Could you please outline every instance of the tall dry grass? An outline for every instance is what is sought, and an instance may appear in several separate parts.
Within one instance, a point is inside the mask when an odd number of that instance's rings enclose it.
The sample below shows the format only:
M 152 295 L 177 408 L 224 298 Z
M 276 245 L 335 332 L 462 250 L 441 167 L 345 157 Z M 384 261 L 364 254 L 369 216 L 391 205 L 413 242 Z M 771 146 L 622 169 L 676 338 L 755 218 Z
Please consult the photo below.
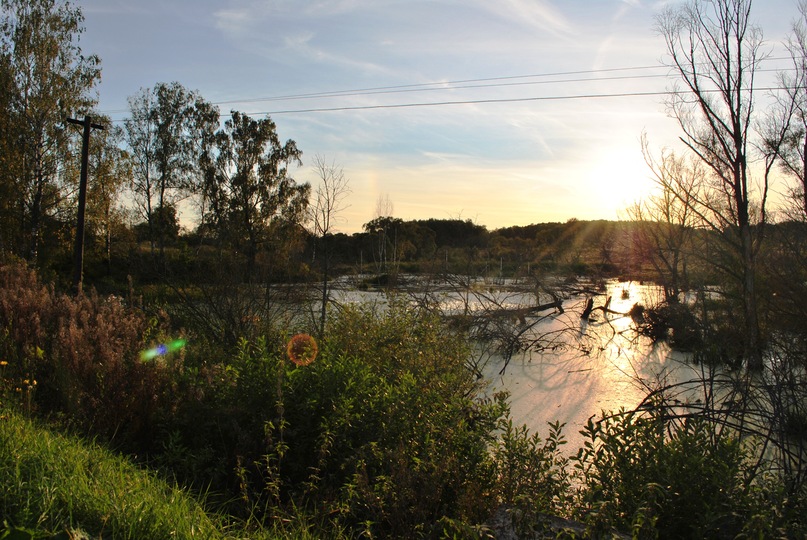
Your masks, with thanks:
M 53 286 L 42 284 L 34 271 L 18 260 L 0 263 L 0 354 L 6 363 L 4 375 L 7 381 L 25 379 L 38 381 L 35 405 L 42 414 L 61 413 L 79 430 L 109 439 L 122 436 L 128 442 L 148 443 L 158 411 L 164 410 L 171 393 L 170 370 L 178 369 L 182 356 L 173 357 L 171 365 L 160 361 L 143 362 L 139 357 L 140 351 L 161 335 L 161 325 L 158 317 L 150 317 L 142 311 L 128 306 L 117 296 L 101 297 L 94 291 L 76 296 L 56 291 Z

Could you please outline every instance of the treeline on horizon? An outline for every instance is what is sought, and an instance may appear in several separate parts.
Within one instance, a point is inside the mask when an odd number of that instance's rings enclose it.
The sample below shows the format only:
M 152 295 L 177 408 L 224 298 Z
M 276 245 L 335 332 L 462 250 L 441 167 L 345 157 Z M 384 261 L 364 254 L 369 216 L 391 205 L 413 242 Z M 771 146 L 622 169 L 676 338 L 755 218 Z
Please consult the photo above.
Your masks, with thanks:
M 636 221 L 586 220 L 571 219 L 565 222 L 548 222 L 490 230 L 470 220 L 450 219 L 403 220 L 398 218 L 379 218 L 365 225 L 365 231 L 348 234 L 339 232 L 327 234 L 329 263 L 333 278 L 340 275 L 396 275 L 400 273 L 461 274 L 483 278 L 528 278 L 549 274 L 620 278 L 626 280 L 660 281 L 664 279 L 653 266 L 645 229 L 658 226 Z M 131 228 L 121 227 L 109 251 L 105 251 L 104 240 L 90 233 L 86 239 L 85 284 L 109 293 L 135 279 L 142 284 L 157 283 L 166 278 L 177 280 L 213 277 L 205 268 L 223 258 L 236 259 L 239 254 L 223 251 L 201 230 L 181 232 L 178 226 L 166 239 L 162 256 L 151 253 L 147 225 L 140 224 Z M 319 280 L 322 276 L 316 247 L 321 240 L 300 226 L 296 229 L 297 239 L 281 267 L 270 265 L 261 274 L 269 281 L 282 283 Z M 68 288 L 72 262 L 70 250 L 63 249 L 51 268 L 51 276 Z M 705 264 L 693 257 L 686 277 L 689 287 L 711 283 L 714 276 Z M 774 225 L 774 229 L 800 227 L 798 223 Z M 698 231 L 704 238 L 713 233 Z

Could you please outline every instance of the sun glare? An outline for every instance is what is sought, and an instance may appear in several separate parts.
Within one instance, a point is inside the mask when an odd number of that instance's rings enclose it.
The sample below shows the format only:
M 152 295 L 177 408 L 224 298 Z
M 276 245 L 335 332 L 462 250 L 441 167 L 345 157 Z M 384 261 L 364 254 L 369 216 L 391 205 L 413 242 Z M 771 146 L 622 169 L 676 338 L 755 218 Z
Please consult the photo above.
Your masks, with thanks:
M 632 150 L 615 150 L 600 156 L 599 165 L 593 170 L 591 179 L 596 187 L 603 209 L 612 211 L 615 217 L 621 215 L 625 209 L 648 194 L 652 187 L 650 172 L 639 151 L 631 149 Z

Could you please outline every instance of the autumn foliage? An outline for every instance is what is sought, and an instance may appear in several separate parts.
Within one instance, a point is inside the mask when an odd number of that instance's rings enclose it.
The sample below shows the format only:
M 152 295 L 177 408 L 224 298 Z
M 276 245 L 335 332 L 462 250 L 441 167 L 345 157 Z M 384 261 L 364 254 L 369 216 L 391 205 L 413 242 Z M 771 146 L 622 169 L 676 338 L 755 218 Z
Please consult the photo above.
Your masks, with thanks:
M 57 292 L 53 286 L 42 284 L 34 272 L 21 262 L 0 263 L 0 354 L 6 363 L 9 376 L 35 379 L 39 382 L 36 403 L 43 413 L 66 411 L 72 425 L 112 439 L 118 432 L 134 439 L 148 436 L 152 422 L 167 389 L 163 374 L 168 368 L 164 363 L 142 363 L 137 356 L 144 345 L 144 339 L 157 332 L 159 323 L 141 311 L 125 306 L 120 298 L 113 296 L 103 298 L 94 292 L 73 296 Z

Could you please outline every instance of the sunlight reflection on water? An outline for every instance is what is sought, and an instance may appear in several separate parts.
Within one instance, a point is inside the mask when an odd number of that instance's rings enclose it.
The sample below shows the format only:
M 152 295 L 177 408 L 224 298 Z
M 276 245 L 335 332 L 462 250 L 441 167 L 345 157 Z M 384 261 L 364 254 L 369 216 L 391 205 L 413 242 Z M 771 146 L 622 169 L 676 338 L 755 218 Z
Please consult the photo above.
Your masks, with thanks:
M 647 338 L 637 336 L 630 317 L 595 310 L 596 317 L 589 324 L 579 318 L 585 303 L 584 297 L 564 302 L 565 313 L 539 324 L 537 332 L 550 330 L 552 326 L 577 327 L 576 346 L 546 351 L 527 351 L 513 356 L 504 373 L 500 373 L 504 360 L 489 363 L 484 373 L 491 382 L 490 392 L 507 389 L 510 393 L 511 413 L 514 423 L 523 423 L 543 437 L 547 435 L 547 422 L 559 421 L 566 424 L 564 434 L 569 442 L 566 454 L 573 454 L 584 440 L 579 433 L 590 417 L 604 412 L 635 408 L 658 384 L 688 381 L 700 377 L 699 368 L 686 363 L 683 355 L 662 344 L 653 345 Z M 602 306 L 608 296 L 612 298 L 609 309 L 626 314 L 637 301 L 645 306 L 658 303 L 658 288 L 631 283 L 609 282 L 604 294 L 595 301 L 595 306 Z

